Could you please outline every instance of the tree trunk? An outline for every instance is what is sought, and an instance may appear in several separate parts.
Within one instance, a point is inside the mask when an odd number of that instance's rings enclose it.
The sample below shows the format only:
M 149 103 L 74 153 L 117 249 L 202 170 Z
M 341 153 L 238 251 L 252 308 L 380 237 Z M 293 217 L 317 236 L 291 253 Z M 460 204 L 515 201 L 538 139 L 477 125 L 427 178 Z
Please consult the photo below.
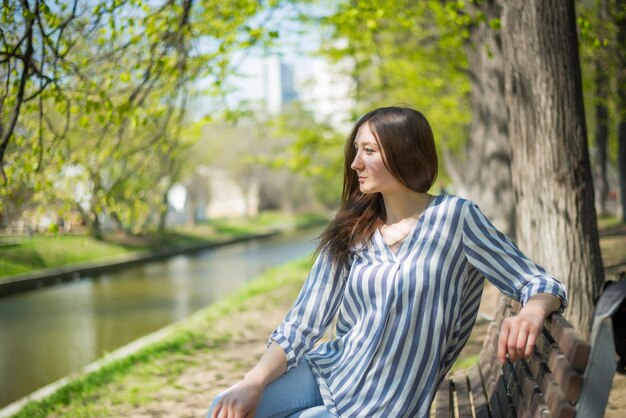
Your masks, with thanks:
M 134 222 L 130 222 L 128 227 L 124 227 L 124 225 L 119 215 L 116 211 L 111 211 L 109 216 L 115 226 L 114 225 L 114 230 L 117 232 L 123 232 L 127 234 L 127 235 L 131 235 L 131 233 L 130 226 L 134 224 Z
M 161 234 L 165 233 L 167 220 L 167 215 L 169 211 L 169 207 L 168 192 L 171 187 L 166 187 L 164 194 L 163 192 L 161 207 L 160 205 L 159 212 L 158 233 Z
M 515 201 L 511 184 L 510 159 L 510 148 L 508 136 L 508 117 L 505 99 L 502 48 L 500 31 L 490 27 L 484 20 L 471 28 L 469 43 L 466 48 L 470 70 L 471 93 L 470 98 L 472 112 L 469 139 L 466 147 L 465 160 L 462 164 L 452 163 L 455 167 L 463 166 L 462 171 L 456 175 L 457 193 L 478 203 L 482 210 L 502 232 L 515 239 Z M 484 14 L 487 22 L 493 19 L 500 19 L 502 7 L 493 0 L 478 3 L 475 8 Z
M 599 293 L 604 277 L 600 253 L 582 95 L 581 78 L 574 6 L 573 0 L 507 0 L 503 5 L 503 48 L 505 60 L 505 87 L 507 104 L 509 109 L 509 132 L 512 150 L 512 179 L 517 201 L 517 242 L 524 252 L 565 283 L 569 294 L 570 304 L 566 314 L 570 320 L 584 335 L 588 336 L 595 298 Z
M 98 173 L 91 173 L 91 177 L 93 184 L 91 192 L 92 193 L 90 206 L 89 213 L 89 229 L 90 233 L 94 238 L 98 239 L 102 239 L 102 232 L 99 218 L 100 210 L 98 206 L 99 199 L 98 194 L 100 190 L 100 178 Z
M 618 32 L 617 36 L 618 66 L 617 71 L 618 93 L 618 165 L 620 193 L 621 222 L 626 224 L 626 1 L 622 0 L 617 0 L 616 5 L 617 10 L 616 17 L 616 21 Z
M 103 237 L 101 229 L 101 227 L 99 219 L 99 214 L 95 209 L 91 209 L 90 212 L 89 223 L 89 227 L 90 235 L 95 238 L 97 239 L 101 239 Z

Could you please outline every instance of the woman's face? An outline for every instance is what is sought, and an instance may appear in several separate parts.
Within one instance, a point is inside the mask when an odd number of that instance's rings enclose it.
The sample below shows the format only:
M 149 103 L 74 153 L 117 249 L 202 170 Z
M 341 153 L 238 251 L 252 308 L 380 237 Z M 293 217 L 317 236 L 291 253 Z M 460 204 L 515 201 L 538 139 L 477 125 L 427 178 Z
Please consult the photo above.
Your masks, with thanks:
M 360 191 L 365 194 L 375 193 L 378 192 L 383 194 L 397 192 L 405 189 L 393 176 L 386 167 L 383 160 L 384 156 L 383 150 L 378 144 L 370 129 L 367 121 L 358 129 L 354 143 L 357 153 L 350 167 L 357 172 L 359 179 Z

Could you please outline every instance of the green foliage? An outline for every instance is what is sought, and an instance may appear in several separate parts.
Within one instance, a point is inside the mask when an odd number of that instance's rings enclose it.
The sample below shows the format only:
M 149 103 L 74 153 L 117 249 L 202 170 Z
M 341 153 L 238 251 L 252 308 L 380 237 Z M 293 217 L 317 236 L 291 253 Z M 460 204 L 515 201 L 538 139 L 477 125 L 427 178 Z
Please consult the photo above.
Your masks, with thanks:
M 231 70 L 231 55 L 235 51 L 272 41 L 278 34 L 259 25 L 251 23 L 251 19 L 269 7 L 255 0 L 235 0 L 226 2 L 215 0 L 169 0 L 164 3 L 141 0 L 74 2 L 35 0 L 33 4 L 9 0 L 4 2 L 1 15 L 0 75 L 3 86 L 10 86 L 0 96 L 0 164 L 6 177 L 0 187 L 0 212 L 10 219 L 25 210 L 43 206 L 74 208 L 79 204 L 76 189 L 81 188 L 90 201 L 86 204 L 94 230 L 98 229 L 97 218 L 104 212 L 115 215 L 125 229 L 134 232 L 146 230 L 163 211 L 163 195 L 183 172 L 190 146 L 198 137 L 189 126 L 187 110 L 197 92 L 192 89 L 199 78 L 213 78 L 212 87 L 201 93 L 222 97 L 221 81 Z M 72 173 L 72 181 L 67 181 L 67 172 Z
M 331 30 L 321 53 L 338 62 L 350 62 L 350 74 L 356 85 L 357 116 L 375 107 L 398 104 L 405 104 L 418 109 L 426 115 L 433 128 L 438 146 L 459 149 L 466 139 L 470 113 L 468 96 L 469 84 L 466 73 L 467 63 L 464 51 L 465 44 L 473 18 L 464 12 L 464 2 L 446 2 L 428 1 L 424 2 L 378 0 L 365 2 L 342 2 L 335 13 L 320 19 Z
M 616 7 L 614 1 L 586 0 L 578 0 L 577 5 L 577 22 L 579 38 L 579 46 L 586 120 L 589 143 L 592 148 L 595 144 L 595 137 L 596 121 L 595 108 L 596 104 L 603 104 L 607 107 L 609 114 L 609 121 L 616 119 L 617 111 L 617 90 L 614 86 L 619 54 L 616 37 L 617 31 L 615 20 Z M 609 160 L 615 164 L 617 159 L 618 147 L 617 133 L 614 128 L 614 124 L 609 122 L 608 151 Z M 596 81 L 599 69 L 607 74 L 608 90 L 600 95 L 597 90 Z M 596 162 L 592 158 L 592 163 Z
M 343 175 L 343 148 L 345 133 L 338 133 L 335 128 L 325 121 L 317 121 L 312 113 L 308 111 L 298 102 L 292 102 L 282 113 L 268 120 L 269 135 L 277 145 L 273 149 L 270 156 L 265 156 L 265 164 L 269 163 L 276 168 L 286 168 L 291 171 L 302 175 L 309 179 L 317 200 L 328 207 L 337 207 L 340 200 Z

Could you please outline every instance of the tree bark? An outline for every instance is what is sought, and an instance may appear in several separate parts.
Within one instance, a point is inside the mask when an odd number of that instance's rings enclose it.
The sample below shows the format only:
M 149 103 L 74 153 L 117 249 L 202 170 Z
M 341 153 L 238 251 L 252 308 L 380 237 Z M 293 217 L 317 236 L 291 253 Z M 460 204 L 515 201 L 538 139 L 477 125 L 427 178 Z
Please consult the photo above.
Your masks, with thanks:
M 90 235 L 96 239 L 103 239 L 103 234 L 102 227 L 99 216 L 102 212 L 99 202 L 100 202 L 99 194 L 102 189 L 100 173 L 96 171 L 90 171 L 90 177 L 92 186 L 90 191 L 91 195 L 89 213 L 89 227 Z
M 90 212 L 89 223 L 89 227 L 90 235 L 96 239 L 100 239 L 103 237 L 99 218 L 99 213 L 93 206 Z
M 158 210 L 158 234 L 164 234 L 166 230 L 167 219 L 167 215 L 169 211 L 169 205 L 168 192 L 172 185 L 168 185 L 168 187 L 166 187 L 162 197 L 161 207 Z
M 508 115 L 505 101 L 504 80 L 501 34 L 499 30 L 491 28 L 487 23 L 493 19 L 499 19 L 501 15 L 501 6 L 494 0 L 480 2 L 473 8 L 485 14 L 486 20 L 481 21 L 471 27 L 469 42 L 466 47 L 466 53 L 468 57 L 471 88 L 470 99 L 472 112 L 469 137 L 463 164 L 453 163 L 456 167 L 463 167 L 456 176 L 457 193 L 478 203 L 481 209 L 502 232 L 515 239 L 515 201 L 511 184 L 510 157 L 510 146 L 508 136 Z
M 584 113 L 574 5 L 573 0 L 507 0 L 503 5 L 503 48 L 505 60 L 505 88 L 509 114 L 509 130 L 512 152 L 512 180 L 517 201 L 517 243 L 524 252 L 565 283 L 569 293 L 570 303 L 566 316 L 584 335 L 588 336 L 595 298 L 599 293 L 604 277 L 600 252 Z

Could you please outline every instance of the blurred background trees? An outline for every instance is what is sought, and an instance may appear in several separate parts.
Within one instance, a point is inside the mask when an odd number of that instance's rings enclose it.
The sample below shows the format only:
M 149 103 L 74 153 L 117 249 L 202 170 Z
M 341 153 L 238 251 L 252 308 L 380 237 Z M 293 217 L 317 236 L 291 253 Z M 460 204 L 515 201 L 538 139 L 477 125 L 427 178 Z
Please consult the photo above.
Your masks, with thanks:
M 94 236 L 100 234 L 99 216 L 106 210 L 125 230 L 142 230 L 149 222 L 150 209 L 162 206 L 164 195 L 181 174 L 183 162 L 194 139 L 185 127 L 192 122 L 187 114 L 190 101 L 198 95 L 216 97 L 225 94 L 221 84 L 230 70 L 232 52 L 270 41 L 276 34 L 265 29 L 262 20 L 250 27 L 250 19 L 275 7 L 276 2 L 238 1 L 177 1 L 151 2 L 139 0 L 91 1 L 29 0 L 3 2 L 0 39 L 0 71 L 2 90 L 0 96 L 0 211 L 3 223 L 16 219 L 22 211 L 61 201 L 68 207 L 81 210 Z M 206 82 L 201 90 L 195 82 L 201 79 Z M 208 115 L 217 112 L 218 108 L 203 110 Z M 61 184 L 71 188 L 59 191 Z

